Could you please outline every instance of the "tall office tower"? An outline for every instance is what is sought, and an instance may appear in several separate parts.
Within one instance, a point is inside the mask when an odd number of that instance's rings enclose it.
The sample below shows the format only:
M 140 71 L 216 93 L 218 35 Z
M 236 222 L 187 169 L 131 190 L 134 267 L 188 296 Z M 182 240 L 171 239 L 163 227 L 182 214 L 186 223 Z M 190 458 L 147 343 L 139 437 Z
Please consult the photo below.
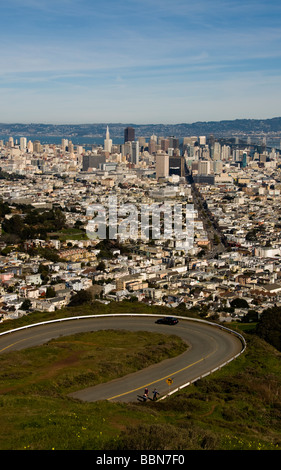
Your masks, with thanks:
M 68 139 L 62 139 L 61 141 L 61 145 L 62 151 L 66 151 L 68 146 Z
M 215 142 L 215 139 L 213 134 L 210 134 L 208 141 L 210 147 L 213 147 Z
M 150 139 L 148 147 L 148 150 L 150 154 L 155 154 L 157 150 L 157 144 L 155 140 L 154 139 Z
M 178 157 L 169 157 L 169 175 L 177 175 L 181 177 L 183 177 L 185 173 L 185 169 L 184 167 L 185 161 L 184 157 L 176 156 Z
M 139 137 L 138 139 L 140 147 L 140 148 L 144 148 L 146 145 L 146 138 L 144 137 Z
M 20 140 L 20 149 L 23 151 L 25 151 L 27 147 L 27 139 L 25 137 L 21 137 Z
M 213 159 L 216 160 L 220 160 L 221 156 L 221 146 L 219 142 L 215 142 L 214 145 Z
M 160 142 L 160 146 L 161 150 L 165 151 L 166 152 L 168 151 L 169 145 L 169 139 L 161 139 Z
M 221 151 L 221 156 L 222 160 L 229 160 L 231 156 L 231 147 L 226 145 L 223 145 Z
M 122 145 L 122 154 L 124 157 L 131 156 L 132 144 L 132 142 L 128 141 L 126 142 Z
M 157 155 L 156 156 L 156 163 L 155 167 L 156 171 L 156 179 L 163 177 L 165 178 L 169 176 L 169 157 L 167 154 L 161 155 L 163 154 L 159 154 Z
M 68 152 L 70 153 L 74 153 L 74 146 L 71 140 L 68 142 Z
M 106 163 L 106 159 L 105 155 L 84 155 L 83 158 L 82 171 L 87 171 L 90 169 L 98 169 L 100 165 L 101 164 Z
M 241 164 L 242 168 L 246 168 L 248 161 L 247 153 L 245 152 L 243 152 L 242 162 Z
M 131 162 L 136 165 L 138 165 L 139 161 L 139 142 L 137 141 L 132 141 L 131 144 Z
M 135 141 L 135 129 L 131 127 L 126 127 L 124 131 L 124 141 L 125 143 L 129 141 Z
M 233 160 L 236 162 L 241 161 L 241 154 L 239 149 L 234 149 L 233 152 Z
M 13 137 L 9 137 L 8 145 L 10 148 L 14 147 L 14 141 Z
M 169 139 L 169 147 L 176 149 L 179 148 L 179 139 L 174 137 L 175 136 L 170 136 Z
M 42 151 L 42 147 L 40 141 L 37 140 L 33 142 L 33 149 L 35 153 L 40 153 Z
M 199 144 L 202 145 L 206 145 L 206 136 L 199 136 Z
M 210 174 L 211 166 L 210 161 L 206 160 L 199 160 L 198 165 L 198 174 L 201 175 L 208 175 Z
M 194 146 L 194 145 L 198 140 L 199 139 L 195 136 L 190 136 L 192 137 L 184 137 L 183 140 L 183 145 L 190 145 Z
M 27 149 L 29 153 L 33 153 L 33 144 L 31 140 L 29 140 L 27 144 Z
M 112 147 L 112 140 L 110 138 L 109 128 L 107 125 L 106 138 L 104 141 L 104 148 L 105 152 L 111 153 Z

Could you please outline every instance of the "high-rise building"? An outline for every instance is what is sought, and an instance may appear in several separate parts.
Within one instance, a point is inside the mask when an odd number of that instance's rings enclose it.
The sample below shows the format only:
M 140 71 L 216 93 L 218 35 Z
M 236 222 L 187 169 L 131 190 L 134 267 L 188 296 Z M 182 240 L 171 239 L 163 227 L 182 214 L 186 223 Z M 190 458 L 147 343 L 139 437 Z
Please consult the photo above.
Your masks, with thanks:
M 175 157 L 173 157 L 169 156 L 169 175 L 177 175 L 181 177 L 183 177 L 185 173 L 184 163 L 185 163 L 184 157 L 179 156 Z
M 151 139 L 150 139 L 148 147 L 148 150 L 150 154 L 155 154 L 157 151 L 157 144 L 155 140 Z
M 124 142 L 133 141 L 135 141 L 135 129 L 132 127 L 126 127 L 124 131 Z
M 168 151 L 169 145 L 169 139 L 162 139 L 160 140 L 160 144 L 161 150 L 162 150 L 166 152 Z
M 23 151 L 25 151 L 27 147 L 27 139 L 24 137 L 20 137 L 20 149 Z
M 33 143 L 30 139 L 27 144 L 27 149 L 29 153 L 32 153 L 33 151 L 33 146 L 34 148 Z
M 247 166 L 248 161 L 248 157 L 246 152 L 243 152 L 242 163 L 241 165 L 243 169 L 244 168 Z
M 146 146 L 146 138 L 144 137 L 139 137 L 138 139 L 140 147 L 141 148 L 145 148 Z
M 191 136 L 189 137 L 184 137 L 183 140 L 183 145 L 185 145 L 194 146 L 194 145 L 198 140 L 197 136 Z
M 61 147 L 63 152 L 67 150 L 68 146 L 68 139 L 64 139 L 64 137 L 61 141 Z
M 231 147 L 227 145 L 223 145 L 221 149 L 221 156 L 222 160 L 229 160 L 231 156 Z
M 125 142 L 122 146 L 122 154 L 124 157 L 128 157 L 131 156 L 132 144 L 132 142 L 129 141 Z
M 216 160 L 220 160 L 221 156 L 221 146 L 219 142 L 215 142 L 214 144 L 213 159 Z
M 131 144 L 131 162 L 136 165 L 138 165 L 139 161 L 139 142 L 137 141 L 132 141 Z
M 101 164 L 106 163 L 106 159 L 105 155 L 84 155 L 83 158 L 83 164 L 82 171 L 87 171 L 90 169 L 98 169 L 100 165 Z
M 69 140 L 68 145 L 68 152 L 70 153 L 74 153 L 74 146 L 71 140 Z
M 110 138 L 109 128 L 107 125 L 106 138 L 104 141 L 104 148 L 105 152 L 110 153 L 111 153 L 112 147 L 112 140 Z
M 33 149 L 35 153 L 41 153 L 42 151 L 42 146 L 40 142 L 41 141 L 35 140 L 33 143 Z
M 200 160 L 198 163 L 198 174 L 201 175 L 209 175 L 211 170 L 211 162 L 208 160 Z
M 156 162 L 155 166 L 156 172 L 156 177 L 157 179 L 162 177 L 165 178 L 169 176 L 169 156 L 166 154 L 160 154 L 156 155 Z
M 170 136 L 169 139 L 169 147 L 175 149 L 179 148 L 179 139 L 174 137 L 175 136 Z

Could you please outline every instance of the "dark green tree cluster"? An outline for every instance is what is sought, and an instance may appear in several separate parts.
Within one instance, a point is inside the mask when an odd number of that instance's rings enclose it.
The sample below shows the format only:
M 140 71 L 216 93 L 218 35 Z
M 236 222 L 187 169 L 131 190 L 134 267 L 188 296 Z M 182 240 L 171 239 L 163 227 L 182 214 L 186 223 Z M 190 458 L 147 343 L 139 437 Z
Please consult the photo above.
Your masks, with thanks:
M 130 252 L 129 248 L 124 245 L 118 241 L 114 241 L 107 239 L 103 239 L 97 244 L 96 249 L 100 250 L 100 253 L 98 254 L 98 258 L 105 259 L 109 259 L 113 258 L 113 251 L 116 250 L 120 250 L 121 254 L 127 254 Z
M 93 297 L 92 296 L 91 292 L 83 289 L 73 295 L 68 305 L 69 307 L 78 306 L 91 301 Z
M 11 212 L 11 210 L 8 203 L 7 202 L 3 202 L 3 200 L 0 200 L 0 219 L 4 218 L 6 214 L 10 214 Z
M 13 173 L 8 173 L 2 170 L 2 168 L 0 168 L 0 179 L 3 179 L 11 181 L 22 180 L 26 178 L 24 175 L 20 175 Z
M 248 302 L 245 299 L 241 298 L 234 298 L 230 303 L 231 307 L 235 309 L 236 308 L 240 308 L 244 309 L 245 308 L 249 308 Z
M 256 334 L 267 342 L 273 346 L 279 351 L 281 351 L 281 307 L 274 307 L 264 311 L 261 315 L 260 319 L 256 327 Z
M 61 209 L 56 208 L 49 210 L 41 211 L 34 209 L 29 209 L 24 215 L 16 214 L 9 218 L 4 218 L 2 225 L 2 229 L 5 234 L 14 235 L 21 241 L 36 238 L 46 239 L 48 233 L 59 231 L 66 226 L 66 221 L 65 216 Z

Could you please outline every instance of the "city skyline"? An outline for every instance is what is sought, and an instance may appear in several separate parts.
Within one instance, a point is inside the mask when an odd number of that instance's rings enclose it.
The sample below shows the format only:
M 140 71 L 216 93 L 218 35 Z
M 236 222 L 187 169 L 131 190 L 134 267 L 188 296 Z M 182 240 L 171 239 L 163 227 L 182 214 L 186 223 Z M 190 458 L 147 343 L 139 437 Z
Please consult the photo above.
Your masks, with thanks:
M 280 115 L 281 96 L 280 91 L 280 22 L 281 4 L 275 0 L 266 2 L 249 0 L 212 1 L 200 0 L 194 4 L 189 1 L 130 0 L 115 1 L 63 0 L 56 1 L 12 0 L 1 6 L 1 51 L 2 65 L 0 75 L 1 122 L 35 122 L 72 123 L 103 122 L 172 123 L 247 118 L 267 119 Z

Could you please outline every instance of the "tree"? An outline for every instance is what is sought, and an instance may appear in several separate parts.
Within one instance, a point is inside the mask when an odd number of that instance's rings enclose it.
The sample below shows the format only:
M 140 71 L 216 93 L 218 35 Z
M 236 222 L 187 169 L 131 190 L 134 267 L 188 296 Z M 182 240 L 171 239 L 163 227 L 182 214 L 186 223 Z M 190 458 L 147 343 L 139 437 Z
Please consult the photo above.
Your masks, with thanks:
M 236 308 L 249 308 L 248 302 L 245 299 L 241 298 L 234 298 L 230 303 L 231 307 Z
M 30 309 L 32 305 L 31 301 L 29 299 L 25 299 L 22 304 L 21 307 L 21 309 L 26 311 Z
M 72 297 L 68 305 L 71 307 L 72 306 L 77 306 L 90 301 L 92 300 L 92 295 L 88 290 L 84 290 L 82 289 L 72 296 Z
M 49 279 L 48 274 L 49 276 L 49 269 L 48 265 L 45 265 L 41 263 L 40 264 L 38 268 L 38 273 L 42 274 L 41 275 L 41 279 L 45 282 Z
M 46 298 L 52 298 L 56 296 L 56 292 L 55 292 L 54 288 L 53 288 L 49 286 L 48 285 L 46 292 Z
M 248 310 L 247 314 L 245 314 L 241 321 L 245 323 L 256 322 L 258 321 L 258 312 L 257 312 L 254 310 Z
M 262 314 L 256 328 L 256 334 L 267 342 L 273 346 L 278 350 L 281 351 L 281 310 L 280 306 L 265 310 Z
M 96 268 L 97 271 L 104 271 L 106 267 L 105 263 L 102 261 L 100 261 Z
M 16 235 L 20 237 L 21 238 L 23 227 L 24 229 L 24 224 L 22 218 L 17 214 L 8 219 L 4 219 L 2 225 L 3 230 L 7 233 Z

